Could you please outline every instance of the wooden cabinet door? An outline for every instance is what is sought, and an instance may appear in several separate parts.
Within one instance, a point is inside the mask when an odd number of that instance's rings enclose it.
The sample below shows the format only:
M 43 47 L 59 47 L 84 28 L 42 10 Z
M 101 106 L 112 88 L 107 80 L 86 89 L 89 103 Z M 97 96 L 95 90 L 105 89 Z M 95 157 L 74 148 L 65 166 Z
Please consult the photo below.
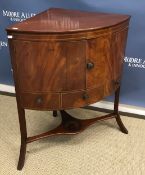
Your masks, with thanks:
M 92 67 L 88 68 L 90 67 L 87 68 L 86 79 L 86 84 L 87 88 L 94 88 L 99 86 L 104 85 L 105 82 L 109 79 L 110 79 L 110 70 L 112 66 L 110 60 L 110 47 L 111 49 L 110 40 L 110 36 L 102 36 L 104 37 L 100 37 L 93 39 L 91 39 L 87 41 L 87 65 L 90 64 L 92 64 Z
M 28 92 L 37 92 L 56 91 L 60 91 L 65 90 L 66 86 L 66 62 L 65 49 L 63 43 L 50 42 L 38 41 L 40 42 L 34 41 L 23 41 L 15 40 L 14 42 L 15 50 L 15 54 L 14 58 L 16 63 L 17 70 L 17 74 L 20 90 L 23 92 L 27 91 Z
M 88 39 L 87 46 L 87 63 L 93 63 L 93 67 L 92 68 L 87 70 L 86 78 L 86 82 L 87 88 L 97 87 L 102 85 L 103 89 L 104 87 L 104 94 L 108 95 L 114 90 L 118 87 L 118 83 L 119 83 L 121 79 L 123 63 L 125 50 L 127 35 L 127 31 L 126 29 L 121 31 L 112 33 L 112 34 L 97 38 L 89 40 Z
M 66 89 L 67 91 L 78 90 L 85 89 L 86 87 L 86 41 L 82 40 L 80 41 L 70 41 L 65 43 L 66 53 L 66 69 L 67 75 L 66 80 L 67 78 L 67 84 L 66 82 L 67 87 Z
M 26 41 L 22 41 L 14 40 L 15 52 L 15 58 L 17 70 L 17 75 L 19 83 L 20 88 L 22 92 L 44 92 L 53 91 L 57 92 L 66 91 L 85 89 L 86 85 L 86 41 L 75 41 L 53 42 L 43 42 L 45 41 L 38 42 Z
M 125 53 L 126 43 L 128 31 L 126 28 L 125 30 L 119 31 L 121 32 L 113 33 L 112 36 L 111 48 L 111 52 L 110 55 L 111 53 L 110 59 L 111 57 L 112 71 L 112 78 L 114 81 L 118 81 L 118 83 L 121 79 L 123 65 Z

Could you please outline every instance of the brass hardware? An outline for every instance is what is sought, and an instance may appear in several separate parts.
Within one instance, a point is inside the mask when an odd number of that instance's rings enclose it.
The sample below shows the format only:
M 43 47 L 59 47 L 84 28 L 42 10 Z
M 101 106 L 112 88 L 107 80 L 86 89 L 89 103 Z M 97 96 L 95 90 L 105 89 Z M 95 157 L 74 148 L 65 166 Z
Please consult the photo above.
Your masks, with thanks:
M 94 68 L 94 63 L 90 62 L 88 63 L 87 64 L 87 69 L 89 70 L 93 68 Z

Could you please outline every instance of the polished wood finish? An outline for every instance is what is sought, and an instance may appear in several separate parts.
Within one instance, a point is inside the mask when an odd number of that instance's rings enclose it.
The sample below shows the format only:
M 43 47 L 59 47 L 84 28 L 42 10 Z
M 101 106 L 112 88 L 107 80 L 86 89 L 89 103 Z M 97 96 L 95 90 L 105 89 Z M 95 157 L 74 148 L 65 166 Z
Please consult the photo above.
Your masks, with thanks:
M 36 33 L 62 33 L 67 32 L 65 33 L 72 32 L 76 32 L 74 33 L 81 31 L 96 30 L 116 25 L 123 22 L 128 20 L 129 16 L 127 15 L 106 13 L 94 12 L 90 12 L 75 10 L 64 9 L 54 8 L 50 8 L 50 9 L 41 13 L 37 15 L 32 18 L 26 20 L 21 23 L 14 24 L 7 28 L 8 31 L 15 30 L 15 31 L 20 33 L 24 32 L 31 33 L 29 32 Z
M 59 109 L 60 107 L 60 94 L 58 93 L 23 93 L 21 94 L 22 98 L 21 101 L 21 105 L 26 109 L 35 109 L 39 110 L 46 109 L 52 110 Z
M 120 87 L 121 86 L 119 86 L 115 93 L 114 108 L 115 117 L 117 122 L 119 126 L 121 131 L 126 134 L 128 134 L 128 131 L 124 125 L 120 117 L 118 109 L 119 101 Z
M 52 130 L 35 136 L 29 137 L 27 139 L 27 143 L 32 143 L 30 142 L 36 141 L 40 139 L 55 135 L 69 135 L 73 134 L 74 135 L 79 133 L 86 129 L 89 126 L 95 123 L 96 121 L 105 120 L 109 119 L 114 118 L 115 113 L 111 113 L 107 115 L 98 117 L 91 119 L 89 119 L 81 120 L 73 117 L 65 111 L 64 112 L 63 110 L 59 112 L 61 112 L 62 120 L 61 124 L 59 126 Z
M 65 50 L 66 56 L 66 90 L 68 91 L 75 90 L 84 89 L 86 88 L 85 84 L 86 78 L 85 80 L 86 72 L 86 59 L 85 61 L 86 55 L 86 41 L 84 40 L 80 40 L 82 41 L 76 41 L 66 42 L 65 44 L 66 52 Z M 81 76 L 78 75 L 81 73 Z
M 126 15 L 111 14 L 96 12 L 89 12 L 74 10 L 69 10 L 52 8 L 20 23 L 14 24 L 7 28 L 12 65 L 14 72 L 14 77 L 19 118 L 21 135 L 21 146 L 18 166 L 18 170 L 22 169 L 24 164 L 26 151 L 26 145 L 29 143 L 48 136 L 66 134 L 76 134 L 82 131 L 92 124 L 99 120 L 103 120 L 111 118 L 115 118 L 122 132 L 127 134 L 128 132 L 122 122 L 118 112 L 119 96 L 121 78 L 124 54 L 125 50 L 128 28 L 130 16 Z M 49 110 L 53 111 L 53 117 L 57 116 L 59 110 L 62 118 L 61 124 L 56 128 L 52 130 L 35 136 L 27 137 L 27 133 L 25 115 L 25 109 L 44 110 Z M 113 93 L 115 92 L 114 108 L 114 112 L 110 114 L 92 119 L 82 120 L 73 117 L 65 111 L 67 109 L 83 107 L 96 102 Z
M 63 44 L 59 43 L 49 42 L 39 42 L 23 41 L 15 40 L 13 44 L 14 44 L 15 48 L 15 56 L 17 67 L 18 77 L 20 88 L 22 92 L 35 92 L 56 91 L 60 91 L 65 90 L 66 78 L 66 71 L 65 73 L 66 65 L 66 59 Z M 22 50 L 25 48 L 25 51 Z
M 97 100 L 101 100 L 104 96 L 104 93 L 103 88 L 101 85 L 100 87 L 92 89 L 79 91 L 70 93 L 63 93 L 62 96 L 62 109 L 67 108 L 76 108 L 81 106 L 85 106 L 96 102 L 96 98 Z

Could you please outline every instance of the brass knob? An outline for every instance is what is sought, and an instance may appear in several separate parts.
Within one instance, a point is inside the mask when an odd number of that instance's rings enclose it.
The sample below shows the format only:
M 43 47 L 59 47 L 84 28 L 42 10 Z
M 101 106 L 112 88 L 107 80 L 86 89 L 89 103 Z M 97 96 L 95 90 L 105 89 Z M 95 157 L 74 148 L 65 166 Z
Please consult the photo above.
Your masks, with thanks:
M 82 97 L 85 101 L 86 100 L 89 98 L 89 95 L 86 93 L 84 93 Z
M 41 97 L 37 97 L 36 102 L 38 104 L 42 104 L 43 102 L 43 98 Z
M 88 62 L 87 65 L 87 69 L 89 70 L 93 68 L 94 68 L 94 63 L 90 62 Z

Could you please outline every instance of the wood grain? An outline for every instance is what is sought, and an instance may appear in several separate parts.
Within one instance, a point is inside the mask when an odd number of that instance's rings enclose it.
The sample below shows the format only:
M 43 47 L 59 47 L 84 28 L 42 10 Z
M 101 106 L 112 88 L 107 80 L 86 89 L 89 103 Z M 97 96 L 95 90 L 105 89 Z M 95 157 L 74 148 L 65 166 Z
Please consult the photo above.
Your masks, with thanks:
M 46 93 L 48 94 L 44 93 L 22 93 L 21 95 L 22 99 L 21 97 L 21 103 L 23 107 L 23 108 L 27 109 L 44 110 L 52 110 L 59 109 L 61 108 L 60 103 L 60 94 L 58 93 Z
M 102 99 L 104 95 L 104 90 L 102 86 L 99 86 L 99 87 L 92 89 L 85 90 L 67 93 L 62 93 L 62 109 L 72 108 L 83 107 L 81 106 L 86 106 Z
M 127 35 L 130 16 L 128 15 L 112 14 L 96 12 L 86 12 L 82 11 L 51 8 L 35 16 L 20 23 L 14 24 L 7 28 L 7 34 L 10 35 L 9 40 L 9 45 L 13 70 L 14 72 L 14 78 L 19 119 L 21 135 L 21 144 L 19 160 L 17 169 L 21 170 L 24 165 L 26 150 L 26 144 L 52 135 L 69 134 L 75 134 L 81 132 L 89 126 L 97 121 L 115 117 L 120 129 L 123 133 L 127 134 L 128 132 L 122 122 L 118 112 L 120 85 Z M 60 110 L 62 121 L 60 125 L 53 130 L 27 138 L 27 132 L 25 116 L 25 109 L 46 110 L 53 110 L 53 115 L 56 116 L 56 111 Z M 86 120 L 80 120 L 73 117 L 64 111 L 66 109 L 76 108 L 86 106 L 101 100 L 114 92 L 115 92 L 114 108 L 114 112 L 110 114 L 92 119 Z
M 21 33 L 23 32 L 30 33 L 52 33 L 50 34 L 57 33 L 61 33 L 68 32 L 66 33 L 76 32 L 74 33 L 81 31 L 96 30 L 109 27 L 114 26 L 124 21 L 128 20 L 129 16 L 130 15 L 116 14 L 107 13 L 95 12 L 89 12 L 77 10 L 73 10 L 56 8 L 51 8 L 37 15 L 32 18 L 26 20 L 21 23 L 14 24 L 7 28 L 7 31 L 13 31 Z
M 108 69 L 111 64 L 110 57 L 110 47 L 111 43 L 110 34 L 109 36 L 99 37 L 94 39 L 88 40 L 87 45 L 87 62 L 91 62 L 94 64 L 94 68 L 90 69 L 92 70 L 87 70 L 86 79 L 86 84 L 87 88 L 90 88 L 100 86 L 100 84 L 105 85 L 107 77 L 105 77 L 109 75 L 109 73 L 110 73 Z M 110 78 L 109 79 L 110 81 Z
M 66 109 L 76 107 L 82 107 L 89 104 L 94 103 L 107 96 L 117 89 L 120 83 L 121 79 L 122 70 L 127 36 L 127 31 L 126 29 L 119 32 L 111 33 L 108 35 L 87 40 L 83 40 L 77 41 L 78 40 L 70 41 L 56 42 L 52 41 L 48 42 L 44 41 L 37 42 L 35 41 L 31 41 L 31 36 L 29 41 L 25 41 L 13 40 L 12 43 L 15 49 L 14 48 L 13 56 L 16 63 L 17 79 L 19 86 L 21 94 L 22 103 L 25 108 L 30 108 L 42 110 L 46 109 L 51 110 L 58 109 Z M 58 104 L 53 105 L 55 100 L 50 98 L 46 98 L 45 103 L 39 106 L 34 103 L 32 96 L 33 93 L 46 94 L 47 97 L 52 93 L 59 93 L 59 97 L 60 101 L 58 106 Z M 89 89 L 96 89 L 100 96 L 91 97 L 90 100 L 84 101 L 80 95 L 82 95 L 82 92 L 89 91 Z M 89 69 L 87 67 L 87 63 L 93 63 L 93 68 Z M 28 100 L 29 96 L 23 96 L 27 92 L 30 96 L 30 100 Z M 25 101 L 30 101 L 29 103 L 23 102 Z M 25 51 L 22 49 L 25 48 Z
M 66 79 L 67 89 L 65 90 L 69 91 L 74 90 L 84 89 L 86 88 L 85 84 L 86 80 L 86 41 L 82 40 L 80 41 L 66 42 L 65 46 L 66 50 L 66 59 L 67 64 L 66 67 L 66 73 L 67 81 Z
M 66 63 L 65 50 L 64 52 L 65 47 L 63 47 L 63 43 L 45 42 L 33 42 L 29 41 L 19 42 L 18 40 L 14 41 L 15 49 L 15 57 L 17 65 L 18 79 L 20 86 L 21 91 L 24 92 L 38 92 L 43 91 L 41 92 L 50 91 L 60 91 L 65 90 L 66 82 Z

